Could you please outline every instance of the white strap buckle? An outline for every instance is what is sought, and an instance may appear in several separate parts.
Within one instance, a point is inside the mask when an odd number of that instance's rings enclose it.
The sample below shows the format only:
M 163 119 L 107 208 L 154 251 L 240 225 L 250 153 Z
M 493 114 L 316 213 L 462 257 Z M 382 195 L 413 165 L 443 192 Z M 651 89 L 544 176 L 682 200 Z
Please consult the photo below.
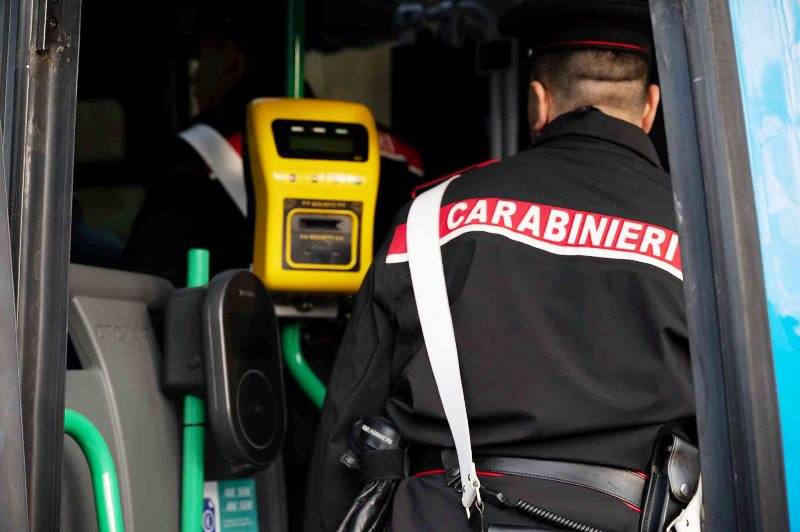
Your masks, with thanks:
M 462 503 L 465 508 L 468 521 L 471 516 L 471 508 L 473 503 L 478 511 L 482 513 L 484 505 L 482 501 L 480 490 L 481 486 L 480 481 L 477 475 L 474 462 L 473 464 L 471 473 L 467 476 L 469 483 L 464 487 L 464 495 L 462 499 Z M 468 503 L 466 499 L 470 499 Z

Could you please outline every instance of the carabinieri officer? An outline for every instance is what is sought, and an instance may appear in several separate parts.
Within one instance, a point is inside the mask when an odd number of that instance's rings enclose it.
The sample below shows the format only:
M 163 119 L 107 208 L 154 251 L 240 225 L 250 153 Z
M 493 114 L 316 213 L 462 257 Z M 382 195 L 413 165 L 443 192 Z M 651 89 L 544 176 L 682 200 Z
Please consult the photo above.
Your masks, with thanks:
M 653 125 L 660 96 L 658 86 L 651 84 L 652 44 L 647 3 L 638 1 L 592 2 L 543 0 L 523 3 L 505 17 L 502 30 L 531 41 L 529 119 L 534 142 L 530 149 L 497 163 L 475 167 L 452 182 L 443 197 L 440 228 L 442 252 L 475 458 L 481 482 L 566 517 L 609 531 L 636 530 L 642 502 L 636 492 L 648 467 L 658 432 L 672 423 L 693 424 L 693 394 L 683 297 L 681 260 L 670 182 L 647 135 Z M 306 531 L 335 530 L 360 487 L 357 475 L 340 463 L 351 425 L 364 414 L 389 416 L 409 443 L 409 476 L 400 483 L 393 502 L 392 530 L 469 531 L 458 493 L 447 484 L 439 450 L 454 446 L 424 346 L 408 268 L 405 227 L 408 207 L 398 215 L 393 237 L 380 249 L 362 287 L 332 375 L 322 415 L 306 506 Z M 567 477 L 581 472 L 554 462 L 603 466 L 596 471 L 631 477 L 632 490 L 607 490 L 588 478 L 575 480 Z M 536 523 L 518 512 L 486 507 L 488 523 L 530 525 Z M 487 467 L 509 457 L 537 460 L 544 473 Z M 546 472 L 550 466 L 563 468 L 549 477 Z

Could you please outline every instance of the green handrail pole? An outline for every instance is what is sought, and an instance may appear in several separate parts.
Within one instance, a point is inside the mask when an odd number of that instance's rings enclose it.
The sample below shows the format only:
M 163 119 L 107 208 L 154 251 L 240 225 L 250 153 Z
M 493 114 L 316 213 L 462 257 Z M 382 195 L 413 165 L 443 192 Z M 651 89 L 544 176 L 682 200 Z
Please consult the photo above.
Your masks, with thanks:
M 287 0 L 287 55 L 286 59 L 287 73 L 287 96 L 294 98 L 304 98 L 304 64 L 305 42 L 305 0 Z M 322 408 L 326 391 L 325 387 L 304 359 L 301 347 L 299 322 L 295 321 L 282 326 L 282 342 L 284 359 L 291 374 L 305 393 L 318 408 Z
M 202 287 L 207 285 L 209 281 L 210 259 L 210 254 L 208 250 L 202 249 L 190 249 L 188 253 L 187 274 L 187 287 Z
M 302 390 L 307 395 L 317 408 L 321 409 L 326 395 L 326 388 L 307 363 L 302 354 L 300 326 L 298 321 L 293 321 L 282 326 L 282 348 L 284 360 L 290 372 Z
M 182 464 L 182 507 L 181 528 L 182 532 L 199 532 L 202 528 L 203 494 L 204 472 L 204 438 L 205 408 L 204 401 L 199 397 L 188 395 L 184 398 L 184 418 Z
M 85 416 L 71 409 L 65 409 L 64 428 L 65 432 L 77 443 L 87 460 L 91 474 L 96 508 L 98 527 L 98 532 L 124 532 L 117 475 L 112 455 L 101 433 Z
M 205 424 L 205 404 L 202 398 L 188 394 L 184 399 L 182 473 L 181 532 L 197 532 L 202 530 Z M 210 263 L 209 252 L 203 249 L 191 249 L 188 254 L 187 287 L 201 287 L 208 284 Z
M 305 0 L 287 0 L 287 74 L 286 78 L 287 84 L 287 96 L 293 98 L 304 98 L 304 64 L 305 42 Z

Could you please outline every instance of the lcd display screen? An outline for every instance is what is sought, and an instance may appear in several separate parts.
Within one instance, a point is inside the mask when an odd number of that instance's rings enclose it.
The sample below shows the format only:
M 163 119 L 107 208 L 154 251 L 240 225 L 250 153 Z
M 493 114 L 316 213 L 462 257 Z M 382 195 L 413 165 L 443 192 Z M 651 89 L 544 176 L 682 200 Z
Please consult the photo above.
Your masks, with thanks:
M 362 124 L 351 123 L 317 122 L 297 120 L 276 120 L 271 123 L 277 151 L 282 158 L 301 159 L 333 160 L 363 162 L 368 159 L 368 149 L 369 143 L 367 130 Z
M 290 134 L 289 139 L 289 150 L 296 152 L 313 152 L 322 153 L 345 154 L 352 156 L 355 150 L 355 144 L 353 138 L 342 137 L 340 138 L 317 135 L 309 136 L 311 135 Z

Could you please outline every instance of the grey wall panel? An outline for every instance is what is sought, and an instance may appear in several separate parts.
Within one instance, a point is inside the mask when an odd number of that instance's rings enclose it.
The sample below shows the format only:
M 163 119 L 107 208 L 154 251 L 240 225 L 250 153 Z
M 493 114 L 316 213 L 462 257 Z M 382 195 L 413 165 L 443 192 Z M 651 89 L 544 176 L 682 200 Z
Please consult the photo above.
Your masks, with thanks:
M 87 296 L 99 298 L 141 302 L 145 303 L 148 308 L 162 308 L 173 289 L 172 283 L 157 277 L 135 273 L 73 264 L 70 268 L 70 297 Z
M 162 395 L 159 388 L 160 354 L 148 312 L 148 305 L 159 306 L 171 290 L 169 283 L 147 276 L 72 266 L 73 277 L 69 309 L 69 332 L 84 368 L 67 373 L 66 404 L 90 418 L 105 437 L 112 451 L 117 468 L 125 528 L 132 531 L 173 532 L 179 528 L 180 441 L 178 419 L 172 402 Z M 63 490 L 71 508 L 64 508 L 63 531 L 87 531 L 87 514 L 93 518 L 93 502 L 85 460 L 71 444 L 65 445 Z M 73 507 L 83 500 L 83 508 Z
M 172 288 L 171 284 L 155 277 L 73 265 L 70 274 L 69 333 L 84 369 L 68 371 L 66 381 L 66 405 L 86 415 L 99 429 L 111 449 L 117 468 L 125 528 L 130 532 L 174 532 L 180 529 L 180 435 L 179 416 L 172 401 L 160 393 L 161 356 L 148 311 L 162 308 Z M 97 530 L 90 474 L 85 459 L 75 444 L 66 437 L 63 457 L 64 465 L 62 484 L 62 531 L 67 532 L 93 532 Z M 287 521 L 283 469 L 280 460 L 271 467 L 255 476 L 258 494 L 258 510 L 262 532 L 287 531 Z

